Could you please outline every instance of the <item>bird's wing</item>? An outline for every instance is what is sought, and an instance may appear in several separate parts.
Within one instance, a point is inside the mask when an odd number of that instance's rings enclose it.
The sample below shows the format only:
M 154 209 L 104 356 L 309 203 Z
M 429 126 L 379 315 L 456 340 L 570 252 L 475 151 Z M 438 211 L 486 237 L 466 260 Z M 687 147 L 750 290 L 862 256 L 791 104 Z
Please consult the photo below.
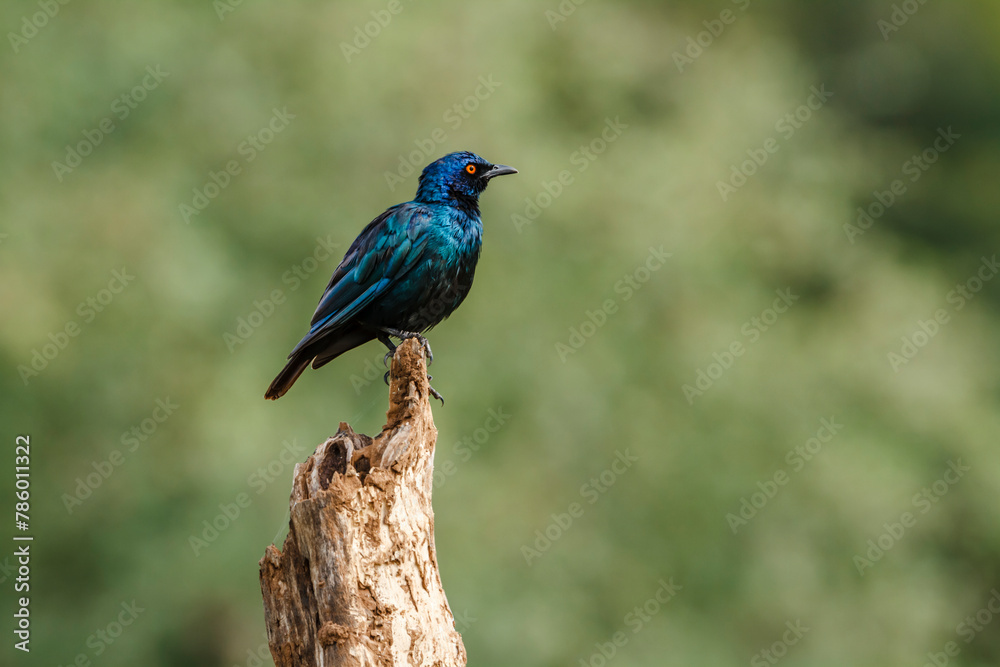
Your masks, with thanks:
M 390 208 L 370 223 L 356 239 L 335 271 L 312 317 L 310 331 L 298 344 L 289 356 L 293 355 L 309 343 L 341 326 L 388 289 L 398 278 L 404 275 L 421 260 L 426 243 L 418 232 L 426 218 L 426 212 L 418 205 L 404 204 Z

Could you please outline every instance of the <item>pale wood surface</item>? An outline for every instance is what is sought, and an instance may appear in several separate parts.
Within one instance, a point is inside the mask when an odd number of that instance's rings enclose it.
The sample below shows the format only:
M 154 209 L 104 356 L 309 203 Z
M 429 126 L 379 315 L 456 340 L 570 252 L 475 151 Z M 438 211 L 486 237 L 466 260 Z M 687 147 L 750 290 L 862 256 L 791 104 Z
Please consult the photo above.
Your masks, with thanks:
M 387 424 L 376 438 L 354 433 L 346 423 L 309 458 L 296 466 L 290 501 L 290 529 L 281 551 L 269 544 L 259 565 L 269 643 L 276 667 L 310 666 L 459 667 L 466 665 L 466 653 L 440 581 L 434 543 L 434 517 L 431 502 L 434 447 L 437 435 L 432 416 L 426 368 L 419 344 L 411 339 L 400 345 L 393 360 Z

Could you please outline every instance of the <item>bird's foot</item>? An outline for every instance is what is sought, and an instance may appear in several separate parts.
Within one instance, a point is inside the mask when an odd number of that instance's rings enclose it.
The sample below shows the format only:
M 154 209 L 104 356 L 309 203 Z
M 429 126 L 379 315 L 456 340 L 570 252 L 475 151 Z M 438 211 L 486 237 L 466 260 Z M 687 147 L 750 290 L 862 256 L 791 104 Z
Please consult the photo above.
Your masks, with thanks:
M 430 385 L 430 381 L 432 378 L 432 376 L 428 375 L 428 385 L 430 394 L 435 398 L 441 401 L 443 407 L 445 402 L 442 395 Z
M 427 360 L 427 366 L 429 366 L 433 363 L 434 357 L 428 340 L 424 337 L 420 336 L 419 340 L 425 351 L 426 356 Z
M 433 361 L 433 354 L 428 339 L 417 332 L 409 332 L 397 329 L 389 328 L 384 328 L 378 331 L 377 339 L 389 349 L 383 360 L 384 365 L 388 368 L 390 360 L 394 356 L 397 346 L 393 344 L 389 337 L 395 337 L 401 340 L 406 340 L 412 338 L 417 339 L 423 349 L 429 367 Z M 430 394 L 444 405 L 444 399 L 442 395 L 429 384 L 432 376 L 428 375 L 428 383 Z M 386 385 L 390 385 L 389 380 L 391 370 L 387 370 L 383 378 Z
M 428 366 L 433 363 L 433 354 L 427 338 L 416 332 L 411 332 L 390 328 L 382 328 L 379 340 L 389 348 L 390 353 L 386 355 L 387 359 L 393 355 L 396 347 L 392 344 L 388 337 L 391 336 L 404 340 L 414 338 L 418 340 L 424 351 Z
M 377 339 L 387 347 L 388 351 L 383 359 L 383 363 L 386 368 L 389 368 L 389 363 L 395 353 L 397 347 L 391 340 L 386 332 L 380 331 L 377 336 Z M 388 385 L 388 372 L 386 375 L 386 382 Z

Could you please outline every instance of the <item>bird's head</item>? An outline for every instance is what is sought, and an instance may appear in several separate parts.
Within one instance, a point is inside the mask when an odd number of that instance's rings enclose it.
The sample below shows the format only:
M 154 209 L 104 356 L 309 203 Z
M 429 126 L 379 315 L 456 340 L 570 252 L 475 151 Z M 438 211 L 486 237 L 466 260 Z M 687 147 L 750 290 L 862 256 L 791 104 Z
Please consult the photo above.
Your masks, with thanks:
M 474 203 L 487 186 L 490 179 L 501 175 L 518 173 L 516 169 L 503 165 L 493 164 L 473 153 L 464 151 L 451 153 L 429 164 L 423 171 L 420 177 L 416 200 L 422 202 L 450 202 L 466 200 Z

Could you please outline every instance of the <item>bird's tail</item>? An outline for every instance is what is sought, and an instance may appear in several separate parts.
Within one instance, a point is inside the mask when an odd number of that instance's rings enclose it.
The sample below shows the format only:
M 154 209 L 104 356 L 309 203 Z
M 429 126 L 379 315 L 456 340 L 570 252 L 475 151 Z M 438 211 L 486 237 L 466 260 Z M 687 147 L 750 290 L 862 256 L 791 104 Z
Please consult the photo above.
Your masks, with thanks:
M 265 399 L 272 400 L 276 400 L 285 394 L 309 365 L 312 360 L 312 356 L 305 356 L 300 353 L 293 356 L 282 370 L 272 382 L 265 394 Z

